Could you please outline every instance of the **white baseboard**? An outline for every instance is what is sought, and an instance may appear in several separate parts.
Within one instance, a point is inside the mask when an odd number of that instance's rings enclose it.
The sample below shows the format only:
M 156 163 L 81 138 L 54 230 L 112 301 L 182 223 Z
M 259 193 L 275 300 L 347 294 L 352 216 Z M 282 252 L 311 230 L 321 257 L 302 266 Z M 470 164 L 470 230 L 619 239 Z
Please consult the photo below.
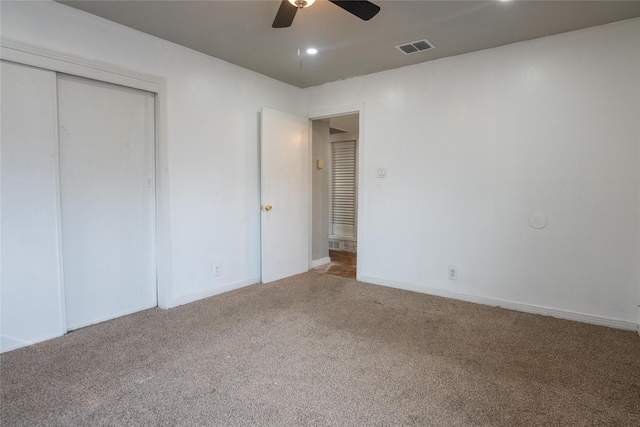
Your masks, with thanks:
M 358 280 L 367 283 L 433 295 L 448 298 L 492 306 L 529 313 L 550 316 L 558 318 L 619 329 L 637 331 L 640 335 L 640 324 L 623 320 L 603 317 L 539 306 L 485 297 L 462 293 L 452 292 L 447 290 L 431 288 L 366 276 L 361 276 Z
M 16 338 L 4 335 L 0 337 L 1 346 L 0 353 L 4 353 L 24 347 L 59 337 L 63 336 L 64 332 L 60 331 L 60 333 L 56 333 L 51 335 L 47 335 L 39 337 L 26 341 Z
M 317 267 L 330 263 L 331 261 L 330 257 L 325 257 L 320 259 L 311 261 L 311 266 L 309 267 L 313 268 Z
M 251 285 L 261 283 L 261 278 L 258 277 L 228 284 L 217 288 L 172 299 L 169 306 L 171 308 L 186 304 L 202 299 L 217 295 Z
M 118 312 L 118 313 L 94 319 L 88 322 L 75 325 L 71 326 L 67 325 L 67 332 L 69 332 L 82 328 L 96 324 L 115 319 L 132 314 L 145 310 L 151 309 L 157 307 L 157 300 L 151 305 L 141 306 Z

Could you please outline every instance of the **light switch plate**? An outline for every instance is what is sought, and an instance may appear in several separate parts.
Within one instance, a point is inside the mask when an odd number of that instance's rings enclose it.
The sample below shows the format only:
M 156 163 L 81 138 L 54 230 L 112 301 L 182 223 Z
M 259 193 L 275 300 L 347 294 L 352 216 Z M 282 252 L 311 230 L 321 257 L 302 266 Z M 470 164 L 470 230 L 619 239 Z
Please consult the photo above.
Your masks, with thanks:
M 383 167 L 378 167 L 377 170 L 377 178 L 386 178 L 387 174 L 387 169 Z

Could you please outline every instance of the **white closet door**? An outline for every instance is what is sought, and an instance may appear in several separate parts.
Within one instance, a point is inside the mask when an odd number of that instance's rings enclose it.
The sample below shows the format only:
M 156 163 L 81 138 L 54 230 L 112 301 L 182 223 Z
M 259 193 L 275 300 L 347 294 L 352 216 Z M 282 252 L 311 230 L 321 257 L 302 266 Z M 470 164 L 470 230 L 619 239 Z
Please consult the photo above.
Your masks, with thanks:
M 6 351 L 64 334 L 64 321 L 60 272 L 56 170 L 55 158 L 57 141 L 56 98 L 56 77 L 54 72 L 8 62 L 0 61 L 0 149 L 1 153 L 0 230 L 1 235 L 0 280 L 0 351 Z
M 58 80 L 58 93 L 60 148 L 60 177 L 64 285 L 68 330 L 77 328 L 156 306 L 157 300 L 155 275 L 154 244 L 154 104 L 152 94 L 137 90 L 75 77 L 59 75 Z

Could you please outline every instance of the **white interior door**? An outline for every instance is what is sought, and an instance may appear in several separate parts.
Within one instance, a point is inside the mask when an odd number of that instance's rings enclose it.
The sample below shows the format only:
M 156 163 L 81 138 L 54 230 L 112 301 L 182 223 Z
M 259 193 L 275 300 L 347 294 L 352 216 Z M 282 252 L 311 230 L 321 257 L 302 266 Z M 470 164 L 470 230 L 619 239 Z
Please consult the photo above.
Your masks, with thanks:
M 310 193 L 309 123 L 308 119 L 265 108 L 262 112 L 261 145 L 261 202 L 263 207 L 261 217 L 261 230 L 262 282 L 266 283 L 308 271 L 309 267 Z
M 157 302 L 154 253 L 155 208 L 154 203 L 154 103 L 152 94 L 137 90 L 81 78 L 59 75 L 58 81 L 59 130 L 60 136 L 60 182 L 64 281 L 67 328 L 73 329 L 155 306 Z

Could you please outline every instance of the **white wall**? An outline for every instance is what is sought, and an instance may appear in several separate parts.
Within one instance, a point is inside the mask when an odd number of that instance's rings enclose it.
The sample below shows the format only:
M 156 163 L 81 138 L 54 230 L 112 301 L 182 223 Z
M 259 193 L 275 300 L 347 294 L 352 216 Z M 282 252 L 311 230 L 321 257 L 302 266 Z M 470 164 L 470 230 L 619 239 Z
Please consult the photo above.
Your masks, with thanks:
M 331 154 L 329 137 L 330 131 L 329 123 L 322 120 L 314 120 L 312 123 L 312 163 L 311 167 L 312 173 L 312 261 L 317 261 L 326 260 L 329 256 L 329 215 L 330 174 Z M 317 164 L 318 160 L 322 160 L 324 163 L 324 169 L 318 169 Z
M 259 112 L 264 106 L 295 114 L 299 111 L 300 89 L 227 63 L 53 2 L 13 2 L 1 1 L 1 37 L 87 59 L 99 61 L 128 70 L 164 77 L 166 81 L 166 136 L 168 153 L 170 254 L 171 284 L 168 306 L 176 305 L 260 281 L 259 184 Z M 38 325 L 55 322 L 59 328 L 61 321 L 44 315 L 34 320 Z M 213 277 L 213 264 L 221 265 L 222 276 Z M 46 338 L 42 335 L 31 337 L 33 341 Z M 47 280 L 59 280 L 51 275 Z M 46 214 L 55 215 L 50 208 Z
M 365 281 L 627 328 L 636 328 L 639 321 L 640 200 L 640 126 L 640 19 L 626 21 L 342 81 L 303 90 L 305 111 L 312 112 L 359 103 L 365 104 L 364 131 L 360 147 L 364 151 L 362 215 L 359 232 L 359 264 Z M 533 229 L 528 222 L 535 213 L 544 215 L 549 223 L 544 229 Z M 448 281 L 447 270 L 450 265 L 457 266 L 458 281 Z M 375 178 L 377 166 L 388 167 L 386 179 Z

